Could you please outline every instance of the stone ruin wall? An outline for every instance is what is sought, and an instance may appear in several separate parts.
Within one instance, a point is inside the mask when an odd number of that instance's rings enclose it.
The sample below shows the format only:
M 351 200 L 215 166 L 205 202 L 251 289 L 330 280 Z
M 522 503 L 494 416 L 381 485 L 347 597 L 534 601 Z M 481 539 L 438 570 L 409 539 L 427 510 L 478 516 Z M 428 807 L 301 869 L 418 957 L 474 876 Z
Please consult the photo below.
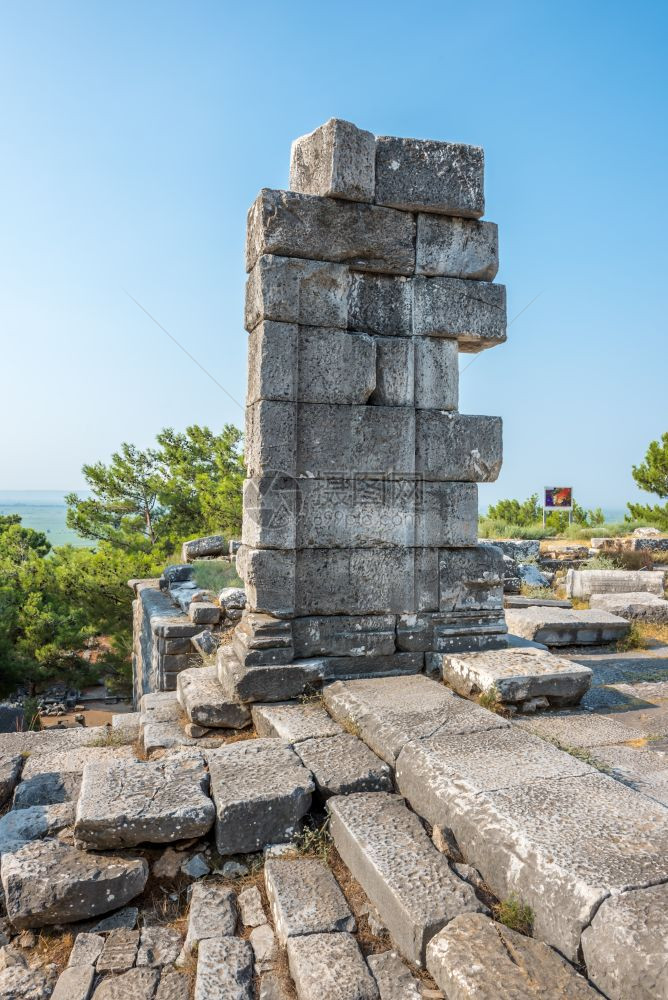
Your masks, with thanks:
M 479 352 L 506 339 L 505 287 L 492 282 L 498 267 L 497 225 L 479 219 L 484 211 L 482 148 L 458 144 L 376 136 L 334 119 L 293 144 L 289 191 L 263 189 L 249 211 L 246 253 L 247 282 L 245 316 L 249 347 L 243 535 L 237 563 L 249 604 L 230 647 L 220 651 L 220 679 L 230 697 L 246 700 L 289 698 L 328 679 L 436 670 L 443 652 L 503 646 L 502 556 L 491 546 L 477 546 L 477 483 L 496 480 L 502 460 L 501 419 L 458 413 L 458 352 Z

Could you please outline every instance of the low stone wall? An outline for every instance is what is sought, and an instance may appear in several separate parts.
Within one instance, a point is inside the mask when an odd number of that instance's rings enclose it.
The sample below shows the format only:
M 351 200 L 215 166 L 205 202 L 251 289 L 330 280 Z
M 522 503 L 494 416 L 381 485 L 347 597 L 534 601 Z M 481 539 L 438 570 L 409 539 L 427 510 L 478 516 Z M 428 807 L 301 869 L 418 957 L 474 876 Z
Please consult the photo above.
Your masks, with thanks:
M 191 638 L 202 630 L 202 626 L 192 622 L 188 615 L 176 607 L 165 590 L 161 590 L 157 579 L 131 581 L 137 598 L 133 603 L 133 672 L 134 700 L 137 705 L 142 695 L 159 691 L 175 690 L 177 674 L 189 665 L 192 654 Z

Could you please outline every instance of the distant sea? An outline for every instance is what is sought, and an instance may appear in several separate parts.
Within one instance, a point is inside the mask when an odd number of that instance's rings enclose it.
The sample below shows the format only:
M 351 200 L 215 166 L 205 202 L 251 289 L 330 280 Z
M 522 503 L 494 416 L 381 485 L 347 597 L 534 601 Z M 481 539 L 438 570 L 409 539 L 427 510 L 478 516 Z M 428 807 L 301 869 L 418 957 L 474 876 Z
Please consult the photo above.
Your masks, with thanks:
M 66 515 L 65 492 L 48 490 L 4 491 L 0 490 L 0 514 L 16 514 L 21 517 L 23 526 L 45 533 L 52 546 L 58 546 L 68 544 L 81 547 L 92 546 L 92 542 L 77 535 L 66 526 Z

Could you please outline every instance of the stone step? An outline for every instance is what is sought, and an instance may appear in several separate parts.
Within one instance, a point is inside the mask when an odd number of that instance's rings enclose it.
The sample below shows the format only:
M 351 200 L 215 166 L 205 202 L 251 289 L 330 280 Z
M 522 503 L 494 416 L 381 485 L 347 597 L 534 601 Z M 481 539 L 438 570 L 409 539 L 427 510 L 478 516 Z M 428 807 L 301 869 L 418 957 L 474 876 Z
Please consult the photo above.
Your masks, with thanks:
M 287 951 L 289 966 L 299 1000 L 353 1000 L 380 1000 L 377 985 L 353 935 L 346 932 L 332 933 L 319 933 L 290 937 L 287 943 Z
M 194 1000 L 253 1000 L 253 951 L 249 942 L 233 937 L 206 938 L 199 942 L 194 996 Z
M 396 778 L 399 789 L 417 812 L 431 824 L 451 831 L 466 861 L 478 870 L 493 893 L 502 901 L 514 894 L 534 911 L 534 935 L 556 948 L 567 958 L 577 962 L 581 936 L 604 899 L 611 894 L 668 881 L 668 809 L 594 769 L 586 763 L 514 727 L 510 731 L 481 733 L 455 739 L 438 737 L 409 743 L 398 757 Z
M 307 739 L 328 737 L 342 734 L 343 728 L 335 722 L 319 702 L 290 702 L 267 704 L 260 704 L 253 706 L 251 712 L 256 731 L 260 737 L 276 737 L 285 740 L 293 745 Z
M 347 795 L 355 792 L 374 791 L 392 791 L 392 779 L 389 765 L 381 760 L 360 740 L 356 736 L 344 732 L 337 736 L 304 740 L 294 747 L 304 765 L 312 772 L 319 794 L 325 798 L 332 795 Z
M 275 930 L 279 941 L 284 946 L 291 937 L 307 934 L 345 931 L 354 932 L 356 928 L 354 917 L 339 886 L 329 868 L 321 861 L 311 858 L 270 858 L 265 863 L 264 878 Z
M 572 602 L 566 599 L 534 598 L 516 595 L 504 595 L 504 607 L 507 609 L 516 608 L 539 607 L 554 607 L 568 609 L 572 608 Z
M 340 856 L 378 911 L 396 946 L 406 958 L 420 966 L 424 964 L 426 946 L 431 937 L 454 917 L 463 912 L 484 910 L 471 887 L 452 872 L 445 858 L 434 848 L 417 816 L 409 810 L 401 797 L 381 792 L 356 794 L 329 799 L 328 805 L 331 834 Z
M 184 670 L 177 677 L 177 699 L 191 722 L 206 728 L 227 728 L 242 729 L 249 725 L 251 720 L 249 708 L 241 703 L 227 699 L 220 684 L 215 666 L 202 666 Z
M 597 645 L 613 642 L 625 636 L 629 630 L 629 623 L 623 618 L 598 609 L 578 610 L 549 607 L 531 607 L 523 609 L 508 608 L 505 613 L 508 630 L 513 634 L 551 646 Z
M 346 681 L 337 682 L 326 688 L 323 694 L 324 703 L 330 715 L 346 729 L 361 738 L 373 751 L 390 765 L 394 764 L 402 748 L 410 741 L 429 737 L 439 732 L 458 734 L 508 727 L 509 723 L 501 717 L 459 697 L 442 685 L 422 675 Z

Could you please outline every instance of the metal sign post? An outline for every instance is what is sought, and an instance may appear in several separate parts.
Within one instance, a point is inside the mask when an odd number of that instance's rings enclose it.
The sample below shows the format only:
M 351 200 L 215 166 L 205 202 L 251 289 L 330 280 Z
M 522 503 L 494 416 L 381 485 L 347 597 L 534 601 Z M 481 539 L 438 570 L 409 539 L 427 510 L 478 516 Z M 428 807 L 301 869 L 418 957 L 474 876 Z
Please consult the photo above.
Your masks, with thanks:
M 543 518 L 543 527 L 546 527 L 546 516 L 549 511 L 567 511 L 569 515 L 569 525 L 573 524 L 573 494 L 572 487 L 544 487 Z

